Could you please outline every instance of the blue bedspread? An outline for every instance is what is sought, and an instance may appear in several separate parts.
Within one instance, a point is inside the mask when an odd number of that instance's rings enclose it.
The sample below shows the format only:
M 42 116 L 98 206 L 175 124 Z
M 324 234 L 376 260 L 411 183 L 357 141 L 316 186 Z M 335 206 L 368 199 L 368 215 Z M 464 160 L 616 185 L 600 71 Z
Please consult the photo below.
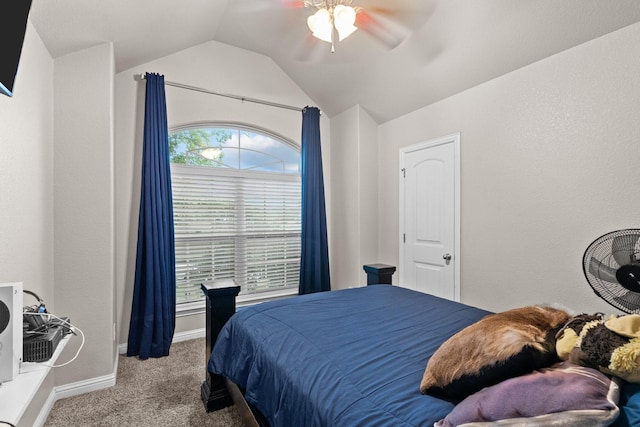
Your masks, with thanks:
M 448 337 L 489 313 L 480 309 L 390 285 L 374 285 L 366 287 L 319 293 L 256 305 L 242 310 L 235 314 L 222 330 L 209 360 L 208 368 L 210 372 L 224 375 L 246 390 L 246 400 L 264 414 L 272 427 L 431 426 L 450 412 L 454 404 L 420 393 L 419 386 L 428 359 Z

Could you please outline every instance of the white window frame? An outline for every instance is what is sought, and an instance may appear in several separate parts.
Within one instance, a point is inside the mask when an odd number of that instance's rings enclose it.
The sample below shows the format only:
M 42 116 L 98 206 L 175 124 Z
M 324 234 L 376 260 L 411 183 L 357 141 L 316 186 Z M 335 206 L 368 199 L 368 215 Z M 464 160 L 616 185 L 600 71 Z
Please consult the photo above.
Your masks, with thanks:
M 301 183 L 301 175 L 288 173 L 276 174 L 269 172 L 250 171 L 234 169 L 184 165 L 171 163 L 172 177 L 175 169 L 181 174 L 208 175 L 217 175 L 242 179 L 246 177 L 253 179 L 261 176 L 266 180 L 278 174 L 278 180 L 296 182 Z M 265 135 L 277 140 L 282 143 L 286 143 L 300 153 L 300 145 L 284 137 L 262 128 L 241 123 L 231 122 L 199 122 L 178 126 L 170 129 L 170 134 L 192 129 L 215 128 L 225 128 L 248 131 Z M 299 294 L 297 287 L 252 294 L 241 293 L 237 299 L 237 305 L 242 306 L 254 304 L 260 302 L 288 297 Z M 207 302 L 202 300 L 176 304 L 176 313 L 178 317 L 203 312 Z

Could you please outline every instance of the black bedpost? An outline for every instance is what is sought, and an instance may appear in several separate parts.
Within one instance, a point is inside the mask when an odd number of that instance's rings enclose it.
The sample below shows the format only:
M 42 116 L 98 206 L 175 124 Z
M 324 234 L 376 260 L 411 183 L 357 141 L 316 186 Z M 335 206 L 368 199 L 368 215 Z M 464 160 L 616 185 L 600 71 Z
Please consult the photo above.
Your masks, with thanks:
M 230 286 L 228 281 L 219 283 L 203 284 L 200 286 L 206 297 L 206 343 L 205 362 L 206 378 L 201 387 L 201 397 L 208 413 L 234 404 L 226 386 L 224 377 L 214 374 L 209 373 L 207 367 L 209 357 L 216 340 L 224 325 L 236 311 L 235 303 L 235 299 L 240 290 L 240 286 Z
M 392 276 L 395 271 L 397 267 L 383 264 L 370 264 L 368 265 L 364 265 L 363 268 L 367 275 L 367 285 L 384 284 L 392 284 Z

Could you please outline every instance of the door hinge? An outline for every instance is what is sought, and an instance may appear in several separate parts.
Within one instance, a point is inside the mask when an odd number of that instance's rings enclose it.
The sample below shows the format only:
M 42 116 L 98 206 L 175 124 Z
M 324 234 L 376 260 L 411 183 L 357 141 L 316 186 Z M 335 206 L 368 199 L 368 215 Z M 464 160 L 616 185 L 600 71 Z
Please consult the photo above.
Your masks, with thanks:
M 401 171 L 403 174 L 403 178 L 406 178 L 406 169 L 404 168 L 402 168 Z
M 406 235 L 407 234 L 403 233 L 403 243 L 406 243 Z

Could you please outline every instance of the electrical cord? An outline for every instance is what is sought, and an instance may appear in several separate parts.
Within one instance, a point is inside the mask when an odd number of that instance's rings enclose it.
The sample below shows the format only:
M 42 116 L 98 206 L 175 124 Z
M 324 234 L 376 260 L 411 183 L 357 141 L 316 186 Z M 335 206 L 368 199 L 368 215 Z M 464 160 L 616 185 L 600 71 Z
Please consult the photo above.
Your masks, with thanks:
M 71 333 L 76 335 L 75 331 L 79 332 L 81 337 L 81 343 L 75 354 L 72 359 L 62 364 L 56 365 L 50 365 L 42 363 L 38 363 L 39 365 L 54 368 L 62 367 L 67 365 L 74 361 L 78 356 L 83 347 L 85 342 L 85 338 L 84 334 L 81 329 L 76 326 L 71 324 L 70 322 L 50 313 L 24 312 L 23 315 L 28 315 L 41 316 L 46 318 L 47 323 L 51 322 L 51 318 L 53 318 L 60 322 L 55 324 L 55 326 L 62 326 L 66 324 L 70 329 Z
M 34 292 L 26 289 L 23 289 L 23 293 L 24 293 L 28 294 L 32 296 L 37 300 L 39 304 L 43 304 L 43 300 Z

